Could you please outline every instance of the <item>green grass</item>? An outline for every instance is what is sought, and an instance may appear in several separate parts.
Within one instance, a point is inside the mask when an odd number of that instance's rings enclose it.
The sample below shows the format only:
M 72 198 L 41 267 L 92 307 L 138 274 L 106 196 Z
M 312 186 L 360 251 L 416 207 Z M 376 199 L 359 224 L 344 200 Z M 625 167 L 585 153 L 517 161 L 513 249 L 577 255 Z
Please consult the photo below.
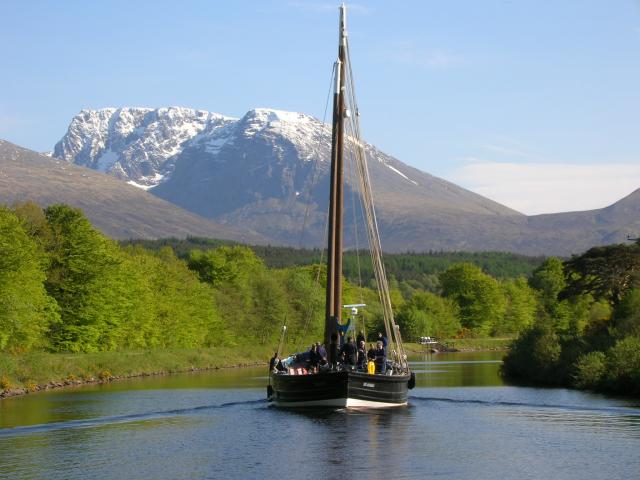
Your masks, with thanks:
M 442 340 L 442 343 L 457 350 L 464 351 L 479 351 L 502 350 L 507 350 L 514 338 L 509 337 L 493 338 L 489 337 L 487 338 L 476 338 L 454 339 L 448 339 Z M 424 347 L 417 343 L 405 343 L 405 348 L 408 353 L 421 353 Z
M 489 338 L 476 338 L 450 339 L 446 340 L 451 347 L 460 350 L 507 350 L 514 339 L 511 337 Z
M 195 370 L 221 368 L 266 363 L 273 354 L 274 346 L 252 346 L 220 347 L 205 349 L 101 352 L 97 353 L 56 353 L 36 352 L 19 355 L 0 353 L 0 391 L 23 389 L 32 390 L 54 384 L 107 380 L 113 378 L 122 378 L 156 374 L 174 373 Z M 446 339 L 445 342 L 460 350 L 498 350 L 507 349 L 512 340 L 511 338 Z M 423 347 L 416 343 L 405 343 L 407 353 L 420 353 Z M 306 347 L 287 345 L 286 352 L 301 351 Z
M 207 369 L 237 366 L 268 362 L 273 353 L 273 347 L 248 346 L 246 347 L 221 347 L 206 349 L 138 351 L 87 353 L 82 354 L 37 352 L 20 355 L 0 354 L 0 393 L 5 390 L 26 388 L 30 390 L 53 383 L 72 383 L 80 381 L 105 380 L 115 377 L 129 377 L 154 374 L 172 373 L 197 369 Z

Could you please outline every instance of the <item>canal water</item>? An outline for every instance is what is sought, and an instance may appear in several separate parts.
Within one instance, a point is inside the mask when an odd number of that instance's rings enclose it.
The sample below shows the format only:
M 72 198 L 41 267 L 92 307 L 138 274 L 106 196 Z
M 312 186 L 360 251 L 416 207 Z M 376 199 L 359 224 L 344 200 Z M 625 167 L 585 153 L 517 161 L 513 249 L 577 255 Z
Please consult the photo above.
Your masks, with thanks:
M 501 353 L 454 353 L 412 359 L 417 382 L 408 407 L 387 411 L 352 411 L 292 412 L 270 408 L 265 400 L 266 373 L 264 367 L 140 379 L 35 394 L 0 401 L 0 479 L 368 479 L 640 479 L 640 410 L 636 402 L 562 389 L 544 389 L 506 385 L 498 375 Z

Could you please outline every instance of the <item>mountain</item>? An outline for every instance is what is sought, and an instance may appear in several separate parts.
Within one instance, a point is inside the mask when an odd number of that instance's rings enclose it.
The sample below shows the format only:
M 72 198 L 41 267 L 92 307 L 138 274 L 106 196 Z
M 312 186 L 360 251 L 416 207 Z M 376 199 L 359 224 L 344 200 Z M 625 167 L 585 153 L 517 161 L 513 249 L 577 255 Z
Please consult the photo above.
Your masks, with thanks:
M 190 211 L 223 224 L 250 229 L 281 244 L 315 246 L 323 244 L 329 180 L 330 127 L 307 115 L 270 109 L 252 109 L 239 119 L 205 111 L 176 107 L 154 109 L 134 108 L 83 110 L 72 120 L 67 133 L 55 147 L 53 157 L 109 173 Z M 615 205 L 603 210 L 528 217 L 509 208 L 403 163 L 369 144 L 365 144 L 383 245 L 389 251 L 460 250 L 471 251 L 498 250 L 532 254 L 566 255 L 579 252 L 595 244 L 622 241 L 634 225 L 633 206 L 640 206 L 635 197 L 627 201 L 626 207 Z M 360 210 L 355 195 L 355 174 L 348 167 L 344 173 L 347 180 L 345 196 L 346 246 L 354 245 L 353 212 Z
M 0 140 L 0 203 L 11 204 L 17 201 L 32 200 L 43 206 L 55 203 L 64 203 L 81 208 L 94 225 L 110 237 L 119 239 L 138 238 L 158 238 L 172 236 L 182 238 L 189 236 L 205 236 L 254 243 L 264 241 L 264 237 L 244 230 L 214 223 L 110 176 L 19 147 L 9 142 Z
M 174 166 L 172 161 L 182 150 L 184 144 L 198 135 L 210 135 L 233 120 L 230 118 L 200 110 L 173 107 L 156 109 L 144 108 L 128 108 L 122 109 L 108 108 L 100 110 L 83 110 L 73 119 L 65 136 L 54 148 L 53 156 L 75 164 L 85 166 L 126 180 L 145 189 L 156 185 L 172 173 Z
M 640 236 L 640 188 L 606 208 L 587 211 L 547 214 L 528 217 L 528 226 L 534 232 L 539 232 L 536 241 L 541 248 L 553 248 L 554 244 L 570 244 L 573 248 L 564 250 L 565 254 L 581 252 L 593 246 L 625 242 L 628 237 L 636 238 Z
M 227 224 L 247 227 L 286 244 L 296 244 L 300 241 L 302 225 L 307 225 L 302 244 L 321 244 L 327 200 L 330 147 L 330 127 L 307 115 L 268 109 L 253 109 L 238 120 L 218 114 L 175 107 L 154 110 L 139 108 L 106 109 L 80 112 L 72 121 L 67 133 L 54 149 L 55 157 L 108 172 L 133 184 L 142 185 L 156 195 L 195 213 Z M 474 235 L 452 241 L 449 234 L 451 222 L 464 217 L 467 224 L 476 224 L 477 228 L 464 227 L 465 232 L 483 230 L 496 219 L 511 218 L 525 221 L 526 217 L 504 206 L 411 167 L 366 144 L 383 237 L 388 249 L 425 248 L 425 240 L 418 238 L 411 244 L 398 228 L 419 218 L 420 224 L 442 230 L 444 234 L 430 237 L 432 248 L 462 249 L 477 248 L 496 242 L 488 236 L 483 242 Z M 346 214 L 347 222 L 352 214 L 350 199 L 354 191 L 352 176 L 347 170 Z

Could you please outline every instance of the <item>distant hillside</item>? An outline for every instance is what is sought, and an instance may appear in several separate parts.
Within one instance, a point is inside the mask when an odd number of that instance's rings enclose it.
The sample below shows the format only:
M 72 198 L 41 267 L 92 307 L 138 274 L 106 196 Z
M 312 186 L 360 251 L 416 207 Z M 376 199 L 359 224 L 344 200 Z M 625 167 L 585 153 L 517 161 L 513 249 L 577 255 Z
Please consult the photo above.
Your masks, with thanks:
M 110 176 L 86 168 L 73 165 L 17 146 L 6 141 L 0 140 L 0 203 L 9 204 L 18 201 L 32 200 L 43 206 L 55 203 L 65 203 L 82 209 L 93 224 L 110 237 L 122 239 L 131 238 L 155 238 L 172 236 L 180 238 L 192 235 L 229 239 L 251 243 L 263 243 L 264 237 L 233 227 L 220 225 L 196 215 Z
M 528 217 L 528 225 L 533 234 L 528 241 L 529 245 L 535 244 L 537 248 L 549 251 L 559 250 L 564 254 L 583 252 L 593 246 L 617 243 L 624 243 L 628 236 L 635 238 L 640 236 L 640 188 L 619 201 L 605 208 L 589 211 L 573 212 L 539 215 Z

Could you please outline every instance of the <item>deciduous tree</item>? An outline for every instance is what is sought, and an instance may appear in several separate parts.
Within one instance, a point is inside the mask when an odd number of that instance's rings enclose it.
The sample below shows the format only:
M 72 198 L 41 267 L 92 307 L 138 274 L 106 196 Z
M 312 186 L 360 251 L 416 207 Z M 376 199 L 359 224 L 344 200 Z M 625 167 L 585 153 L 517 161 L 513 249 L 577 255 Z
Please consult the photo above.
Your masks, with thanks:
M 20 219 L 12 212 L 4 207 L 0 207 L 0 351 L 24 351 L 38 347 L 44 347 L 47 343 L 46 334 L 51 325 L 59 322 L 58 306 L 55 301 L 48 296 L 44 286 L 46 276 L 44 267 L 45 257 L 40 247 L 26 232 Z
M 497 281 L 484 273 L 476 265 L 464 263 L 451 267 L 440 275 L 440 280 L 443 296 L 452 300 L 458 306 L 461 325 L 477 335 L 487 335 L 490 331 L 492 326 L 502 321 L 506 307 L 505 298 Z

